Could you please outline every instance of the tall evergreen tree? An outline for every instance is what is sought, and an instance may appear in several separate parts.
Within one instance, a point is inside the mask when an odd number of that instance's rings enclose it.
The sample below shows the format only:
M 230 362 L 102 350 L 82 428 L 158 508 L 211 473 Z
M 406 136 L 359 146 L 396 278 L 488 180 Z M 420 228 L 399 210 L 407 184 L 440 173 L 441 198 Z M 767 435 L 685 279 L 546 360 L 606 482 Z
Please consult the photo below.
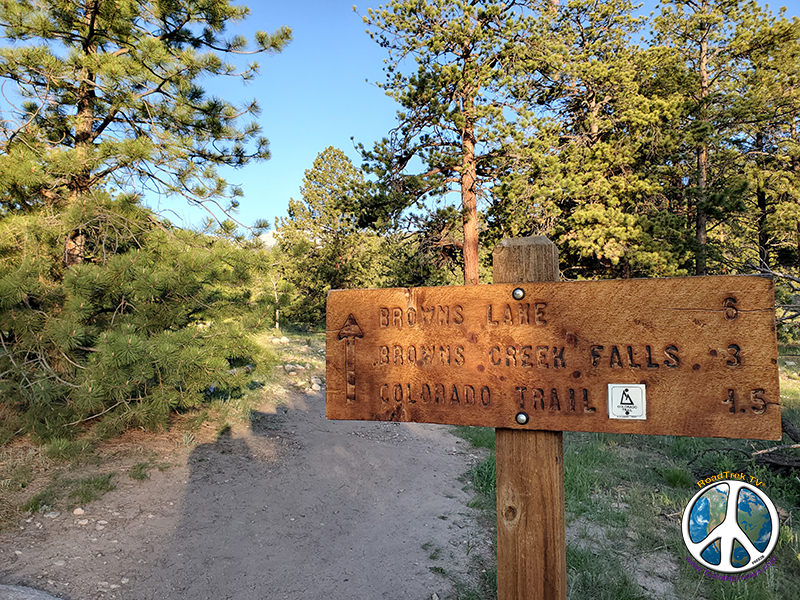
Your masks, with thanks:
M 328 147 L 317 155 L 311 168 L 306 170 L 301 189 L 302 200 L 289 199 L 288 218 L 278 218 L 276 235 L 285 256 L 282 267 L 284 277 L 296 290 L 295 297 L 283 314 L 296 322 L 318 324 L 324 320 L 327 292 L 332 289 L 348 289 L 360 287 L 378 287 L 382 286 L 381 239 L 374 233 L 359 227 L 356 216 L 349 208 L 353 203 L 353 198 L 361 194 L 364 183 L 363 175 L 342 151 L 333 147 Z
M 669 0 L 660 4 L 660 12 L 654 20 L 655 41 L 661 52 L 661 74 L 672 79 L 673 89 L 684 93 L 683 108 L 679 129 L 683 137 L 672 156 L 664 157 L 664 162 L 672 165 L 675 172 L 676 194 L 685 198 L 687 217 L 693 221 L 695 242 L 695 274 L 702 275 L 709 273 L 709 258 L 719 259 L 718 244 L 712 245 L 708 232 L 714 227 L 727 225 L 734 214 L 744 209 L 744 196 L 747 184 L 736 143 L 742 125 L 735 112 L 738 95 L 738 82 L 746 72 L 748 55 L 760 48 L 776 49 L 771 34 L 764 40 L 751 35 L 758 22 L 767 18 L 766 12 L 753 0 Z
M 423 216 L 425 228 L 436 224 L 434 233 L 449 244 L 457 247 L 464 258 L 464 283 L 477 283 L 479 278 L 479 197 L 487 198 L 491 187 L 497 180 L 498 166 L 520 139 L 525 117 L 524 104 L 514 101 L 509 89 L 510 79 L 520 62 L 518 41 L 531 22 L 526 0 L 429 0 L 394 0 L 385 6 L 369 12 L 363 19 L 370 27 L 369 33 L 388 53 L 385 82 L 381 85 L 403 108 L 398 114 L 398 125 L 389 136 L 365 153 L 367 172 L 377 175 L 379 185 L 370 202 L 361 203 L 368 221 L 396 220 L 409 208 L 424 209 L 426 199 L 439 199 L 456 209 L 433 210 L 433 219 Z M 405 73 L 405 62 L 413 57 L 417 72 Z M 461 200 L 454 204 L 445 197 L 453 191 Z M 460 235 L 454 234 L 454 219 L 460 219 Z
M 737 142 L 748 181 L 746 220 L 749 224 L 750 242 L 744 245 L 755 250 L 745 257 L 755 267 L 768 270 L 774 267 L 800 266 L 797 234 L 800 228 L 800 151 L 798 134 L 800 125 L 800 20 L 788 21 L 782 14 L 777 17 L 766 11 L 754 10 L 743 24 L 747 29 L 747 36 L 742 41 L 744 64 L 737 89 L 737 99 L 731 116 L 738 124 L 739 134 Z
M 644 26 L 644 18 L 633 15 L 635 8 L 629 0 L 571 0 L 563 4 L 541 3 L 538 30 L 528 42 L 530 66 L 518 79 L 517 91 L 549 117 L 551 123 L 537 132 L 539 147 L 545 139 L 550 146 L 538 149 L 538 160 L 526 162 L 522 171 L 510 173 L 504 181 L 507 194 L 489 210 L 492 221 L 502 227 L 512 221 L 516 236 L 536 231 L 551 236 L 560 246 L 565 272 L 574 277 L 629 277 L 635 275 L 671 275 L 683 273 L 686 252 L 680 225 L 669 209 L 646 165 L 657 158 L 659 133 L 674 113 L 674 101 L 651 90 L 648 76 L 653 70 L 653 57 L 634 42 Z M 544 232 L 540 221 L 545 216 Z
M 248 329 L 269 324 L 273 306 L 252 284 L 267 263 L 235 236 L 235 224 L 225 221 L 214 231 L 182 232 L 141 205 L 142 190 L 182 195 L 194 203 L 234 208 L 240 191 L 226 183 L 215 170 L 218 165 L 237 166 L 268 157 L 267 146 L 256 124 L 240 124 L 241 118 L 258 112 L 254 102 L 238 108 L 220 98 L 208 97 L 198 81 L 208 76 L 239 76 L 246 81 L 258 72 L 255 62 L 239 72 L 226 56 L 248 52 L 244 38 L 224 35 L 226 26 L 247 17 L 248 11 L 225 0 L 124 1 L 9 0 L 0 3 L 0 35 L 10 43 L 0 49 L 0 78 L 5 80 L 0 141 L 0 404 L 13 408 L 40 437 L 68 435 L 82 423 L 98 423 L 100 432 L 113 432 L 130 425 L 164 425 L 170 410 L 196 406 L 215 393 L 232 394 L 245 383 L 240 364 L 257 362 L 259 351 L 246 334 Z M 275 35 L 257 33 L 255 53 L 278 51 L 290 38 L 289 30 L 281 28 Z
M 247 82 L 259 72 L 256 61 L 240 69 L 228 59 L 232 55 L 277 52 L 290 40 L 290 31 L 283 27 L 273 34 L 257 32 L 253 51 L 242 36 L 225 36 L 226 27 L 247 17 L 248 8 L 232 5 L 229 0 L 177 0 L 169 2 L 130 0 L 10 0 L 0 3 L 0 35 L 10 43 L 0 49 L 0 78 L 12 83 L 15 89 L 6 87 L 0 143 L 8 186 L 0 201 L 4 209 L 23 208 L 44 204 L 58 209 L 81 202 L 95 190 L 107 184 L 130 192 L 134 188 L 184 196 L 194 203 L 217 203 L 226 197 L 225 209 L 235 207 L 241 191 L 218 176 L 217 165 L 239 167 L 254 159 L 267 159 L 270 153 L 256 122 L 241 124 L 242 117 L 259 113 L 256 101 L 238 107 L 221 98 L 209 96 L 200 85 L 201 79 L 212 76 L 236 77 Z M 67 244 L 66 259 L 68 263 L 80 262 L 85 241 L 79 229 L 72 233 L 74 244 Z

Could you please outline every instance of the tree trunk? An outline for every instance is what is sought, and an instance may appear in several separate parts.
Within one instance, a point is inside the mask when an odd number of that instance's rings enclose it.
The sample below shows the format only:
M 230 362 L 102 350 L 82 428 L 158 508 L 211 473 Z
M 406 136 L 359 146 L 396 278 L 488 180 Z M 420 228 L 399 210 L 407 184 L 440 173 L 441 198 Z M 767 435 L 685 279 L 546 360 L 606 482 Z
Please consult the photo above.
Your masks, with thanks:
M 769 244 L 769 238 L 767 230 L 767 199 L 766 192 L 762 184 L 759 183 L 756 191 L 756 195 L 758 212 L 758 222 L 757 222 L 758 236 L 759 267 L 770 269 Z
M 707 274 L 707 223 L 708 219 L 705 204 L 707 196 L 707 163 L 708 155 L 707 148 L 703 147 L 697 152 L 698 180 L 698 188 L 699 192 L 696 200 L 695 207 L 696 212 L 695 217 L 696 239 L 697 246 L 696 255 L 696 275 L 702 276 Z
M 273 291 L 275 302 L 275 327 L 276 331 L 280 331 L 280 321 L 279 296 L 277 292 L 277 282 L 274 275 L 270 273 L 270 279 L 273 287 Z
M 791 127 L 791 138 L 796 144 L 800 139 L 800 119 L 796 113 L 792 114 Z M 794 156 L 792 158 L 792 169 L 796 177 L 800 177 L 800 154 L 795 152 Z M 800 268 L 800 220 L 798 220 L 796 224 L 797 237 L 796 242 L 797 246 L 796 251 L 797 267 Z
M 77 230 L 68 235 L 65 241 L 64 252 L 64 264 L 66 268 L 83 262 L 85 255 L 85 237 L 80 230 Z
M 769 238 L 767 230 L 767 197 L 762 180 L 759 178 L 756 191 L 757 209 L 758 213 L 757 226 L 757 230 L 759 261 L 760 267 L 769 269 Z M 764 148 L 763 134 L 759 131 L 756 135 L 756 140 L 755 144 L 757 152 L 761 155 Z
M 76 102 L 75 148 L 76 172 L 72 175 L 68 184 L 70 206 L 85 200 L 91 190 L 91 180 L 92 166 L 90 162 L 91 147 L 94 142 L 94 125 L 96 93 L 95 89 L 96 73 L 88 67 L 82 67 Z M 87 57 L 96 54 L 97 48 L 94 37 L 96 20 L 99 10 L 99 0 L 90 0 L 85 7 L 85 18 L 87 29 L 81 44 L 83 55 Z M 82 263 L 85 257 L 85 237 L 80 228 L 68 234 L 65 241 L 64 256 L 64 263 L 66 267 Z
M 470 285 L 479 283 L 479 254 L 477 200 L 476 179 L 477 181 L 475 149 L 474 125 L 472 121 L 472 112 L 474 100 L 470 97 L 465 103 L 465 117 L 466 123 L 462 138 L 462 166 L 460 176 L 464 240 L 463 248 L 464 264 L 464 283 Z
M 696 275 L 707 275 L 707 224 L 708 218 L 707 213 L 708 191 L 708 142 L 703 140 L 697 150 L 698 188 L 698 193 L 696 199 L 696 216 L 695 220 L 697 249 L 696 254 Z M 700 119 L 705 121 L 706 115 L 705 103 L 710 89 L 708 66 L 709 52 L 707 29 L 700 42 L 699 71 L 701 89 L 700 94 Z M 708 2 L 704 1 L 702 5 L 702 12 L 709 12 Z

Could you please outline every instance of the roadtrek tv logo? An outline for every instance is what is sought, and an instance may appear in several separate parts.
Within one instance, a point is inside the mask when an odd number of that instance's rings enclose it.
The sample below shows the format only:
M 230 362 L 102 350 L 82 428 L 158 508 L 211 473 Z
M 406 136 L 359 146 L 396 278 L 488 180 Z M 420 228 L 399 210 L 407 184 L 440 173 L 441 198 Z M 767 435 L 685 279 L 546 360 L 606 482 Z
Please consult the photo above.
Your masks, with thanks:
M 767 495 L 755 486 L 745 482 L 743 474 L 726 472 L 705 481 L 711 483 L 696 493 L 688 503 L 682 518 L 682 531 L 684 540 L 693 560 L 686 558 L 698 570 L 713 578 L 734 581 L 752 578 L 774 561 L 761 565 L 777 545 L 780 524 L 775 506 Z M 760 565 L 764 568 L 756 572 L 750 572 Z M 726 574 L 720 576 L 714 573 Z

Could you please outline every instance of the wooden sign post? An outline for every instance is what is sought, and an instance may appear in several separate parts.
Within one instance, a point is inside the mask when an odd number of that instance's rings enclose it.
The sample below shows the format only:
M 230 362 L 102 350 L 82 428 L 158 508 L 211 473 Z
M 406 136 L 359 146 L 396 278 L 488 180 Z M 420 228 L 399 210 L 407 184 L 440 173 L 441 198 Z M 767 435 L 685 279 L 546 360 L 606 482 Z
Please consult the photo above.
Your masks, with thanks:
M 558 251 L 546 237 L 503 241 L 494 251 L 494 285 L 332 291 L 328 296 L 326 347 L 327 418 L 334 419 L 383 420 L 486 426 L 497 428 L 498 504 L 498 600 L 566 599 L 564 492 L 562 431 L 577 431 L 780 440 L 781 426 L 773 281 L 760 277 L 737 276 L 571 282 L 558 282 Z
M 497 566 L 498 600 L 567 600 L 566 538 L 563 439 L 563 431 L 535 431 L 496 428 L 497 499 Z M 541 236 L 503 241 L 493 251 L 493 283 L 537 282 L 555 282 L 560 279 L 557 247 L 549 240 Z

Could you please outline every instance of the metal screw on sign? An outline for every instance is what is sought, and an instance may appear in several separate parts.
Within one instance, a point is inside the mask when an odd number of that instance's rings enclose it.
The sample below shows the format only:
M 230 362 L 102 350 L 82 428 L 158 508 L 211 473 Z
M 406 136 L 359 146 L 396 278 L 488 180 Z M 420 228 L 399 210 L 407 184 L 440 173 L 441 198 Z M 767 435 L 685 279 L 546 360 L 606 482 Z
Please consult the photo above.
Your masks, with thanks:
M 529 417 L 525 412 L 521 412 L 516 415 L 516 422 L 520 424 L 520 425 L 524 425 L 528 423 Z
M 517 288 L 513 290 L 512 295 L 514 299 L 519 301 L 523 299 L 525 295 L 525 291 L 521 288 Z

